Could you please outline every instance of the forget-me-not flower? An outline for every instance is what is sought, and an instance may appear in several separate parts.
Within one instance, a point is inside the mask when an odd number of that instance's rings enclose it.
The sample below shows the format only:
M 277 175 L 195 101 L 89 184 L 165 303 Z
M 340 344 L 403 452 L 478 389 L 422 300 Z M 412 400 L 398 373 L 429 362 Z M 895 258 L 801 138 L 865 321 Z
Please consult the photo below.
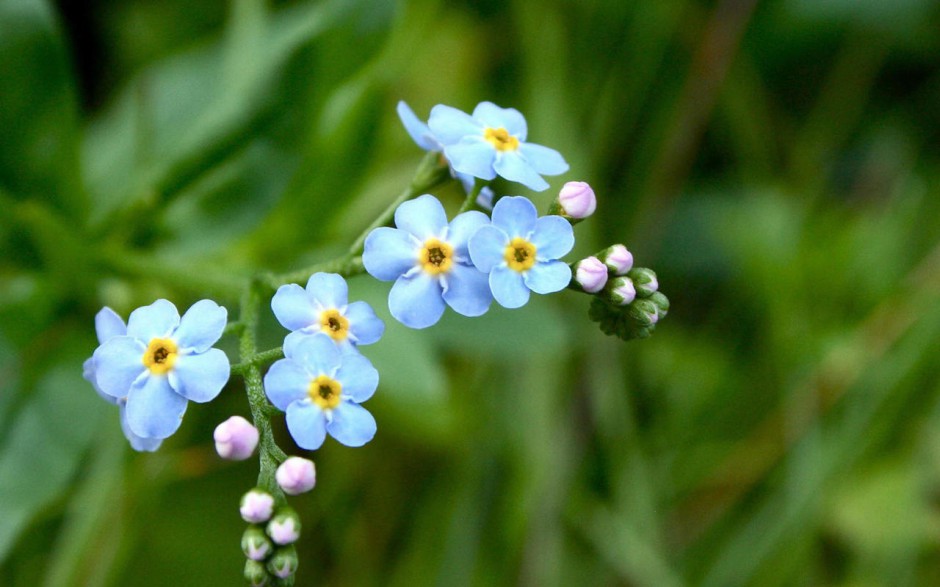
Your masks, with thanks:
M 113 405 L 118 406 L 120 422 L 123 433 L 134 450 L 145 452 L 152 452 L 157 450 L 162 443 L 162 439 L 141 437 L 133 432 L 127 424 L 126 407 L 126 397 L 114 397 L 103 392 L 98 385 L 94 358 L 90 357 L 83 363 L 83 377 L 91 383 L 97 393 L 104 399 Z M 95 316 L 96 334 L 100 345 L 114 337 L 126 335 L 126 326 L 122 318 L 109 307 L 104 307 Z
M 550 186 L 541 175 L 556 175 L 566 172 L 569 166 L 560 153 L 547 147 L 526 142 L 527 132 L 526 121 L 520 112 L 511 108 L 501 108 L 490 102 L 480 102 L 471 116 L 455 108 L 443 105 L 434 106 L 431 111 L 428 126 L 434 138 L 444 146 L 443 151 L 450 164 L 456 172 L 468 174 L 486 180 L 492 180 L 498 175 L 508 180 L 520 183 L 536 191 L 542 191 Z
M 389 310 L 394 317 L 408 327 L 419 329 L 434 325 L 443 314 L 446 304 L 462 315 L 479 316 L 487 311 L 492 299 L 486 276 L 473 266 L 467 248 L 468 239 L 480 228 L 488 224 L 489 218 L 476 210 L 457 215 L 448 225 L 445 210 L 438 199 L 427 194 L 401 204 L 395 213 L 396 228 L 383 227 L 373 230 L 366 239 L 362 259 L 366 271 L 375 278 L 385 281 L 396 280 L 389 295 Z
M 346 446 L 359 447 L 372 439 L 376 431 L 376 422 L 370 413 L 359 404 L 369 399 L 378 386 L 379 374 L 368 359 L 357 353 L 342 353 L 326 334 L 319 333 L 301 338 L 291 355 L 274 363 L 264 377 L 265 392 L 273 405 L 285 412 L 288 430 L 300 448 L 315 450 L 321 446 L 327 433 Z
M 110 337 L 96 349 L 93 356 L 96 383 L 103 393 L 113 398 L 126 401 L 126 422 L 132 432 L 140 437 L 160 439 L 168 437 L 178 429 L 189 400 L 201 403 L 215 399 L 229 378 L 230 364 L 225 352 L 211 347 L 221 336 L 227 320 L 227 310 L 210 300 L 202 300 L 194 304 L 181 319 L 176 308 L 171 302 L 161 299 L 148 306 L 136 309 L 129 317 L 125 334 Z
M 552 215 L 539 218 L 534 203 L 522 196 L 502 197 L 494 207 L 491 225 L 481 227 L 470 239 L 469 250 L 472 261 L 479 270 L 489 274 L 489 283 L 495 300 L 506 308 L 519 308 L 528 301 L 530 290 L 542 294 L 559 291 L 567 286 L 571 278 L 571 270 L 567 263 L 557 260 L 569 252 L 574 244 L 573 230 L 569 222 L 562 217 Z
M 333 341 L 345 351 L 353 350 L 356 346 L 372 344 L 380 339 L 384 331 L 384 323 L 375 313 L 369 304 L 363 301 L 348 303 L 348 287 L 344 278 L 337 274 L 320 272 L 311 276 L 305 289 L 294 283 L 281 286 L 272 298 L 271 305 L 275 316 L 282 325 L 292 331 L 284 341 L 284 353 L 289 356 L 301 338 L 320 332 L 327 334 Z

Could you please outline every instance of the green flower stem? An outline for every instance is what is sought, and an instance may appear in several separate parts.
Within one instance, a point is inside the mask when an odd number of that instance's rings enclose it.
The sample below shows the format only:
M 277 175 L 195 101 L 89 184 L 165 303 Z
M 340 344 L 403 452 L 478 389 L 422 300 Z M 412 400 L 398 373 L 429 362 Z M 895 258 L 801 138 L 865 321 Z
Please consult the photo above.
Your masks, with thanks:
M 277 347 L 269 350 L 256 353 L 241 362 L 231 366 L 231 372 L 243 376 L 247 375 L 251 367 L 260 367 L 266 365 L 284 357 L 284 355 L 282 347 Z
M 267 275 L 260 278 L 263 284 L 271 290 L 275 290 L 282 285 L 290 283 L 306 283 L 310 276 L 318 272 L 337 273 L 347 278 L 364 272 L 361 256 L 354 256 L 347 254 L 339 258 L 309 266 L 300 270 L 278 275 Z
M 458 211 L 458 214 L 468 211 L 474 208 L 478 197 L 484 187 L 488 186 L 490 182 L 476 179 L 474 183 L 474 187 L 466 197 Z
M 286 459 L 286 453 L 275 443 L 271 423 L 271 416 L 278 412 L 268 401 L 264 392 L 260 366 L 253 361 L 257 360 L 259 354 L 256 350 L 256 333 L 261 296 L 261 281 L 252 281 L 243 294 L 240 305 L 240 321 L 244 326 L 240 337 L 239 348 L 242 364 L 246 364 L 243 371 L 246 389 L 254 424 L 259 433 L 259 454 L 260 468 L 257 485 L 274 496 L 277 503 L 282 504 L 286 502 L 284 495 L 276 482 L 275 473 L 277 466 Z

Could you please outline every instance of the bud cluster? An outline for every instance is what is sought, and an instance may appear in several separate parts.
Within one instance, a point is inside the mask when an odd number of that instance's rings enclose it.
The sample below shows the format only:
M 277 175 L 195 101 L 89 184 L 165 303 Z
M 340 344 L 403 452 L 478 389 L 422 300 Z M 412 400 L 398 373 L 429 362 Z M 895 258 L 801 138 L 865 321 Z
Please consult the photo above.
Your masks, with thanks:
M 298 559 L 294 543 L 299 539 L 301 527 L 299 516 L 291 507 L 281 506 L 274 510 L 274 497 L 260 489 L 253 489 L 243 496 L 240 509 L 241 515 L 249 524 L 241 539 L 241 547 L 246 559 L 244 575 L 249 585 L 256 587 L 267 585 L 277 585 L 293 576 L 298 566 Z

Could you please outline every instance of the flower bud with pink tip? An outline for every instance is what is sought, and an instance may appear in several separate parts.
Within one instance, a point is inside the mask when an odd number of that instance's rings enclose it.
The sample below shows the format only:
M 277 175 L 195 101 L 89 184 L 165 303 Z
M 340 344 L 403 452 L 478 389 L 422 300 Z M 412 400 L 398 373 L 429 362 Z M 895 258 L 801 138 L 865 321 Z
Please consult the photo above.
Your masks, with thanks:
M 632 269 L 634 260 L 633 256 L 622 243 L 609 247 L 599 254 L 598 256 L 607 266 L 614 275 L 625 275 Z
M 245 460 L 251 456 L 258 444 L 259 434 L 256 428 L 241 416 L 233 416 L 217 426 L 214 432 L 214 439 L 217 452 L 222 458 L 230 460 Z
M 596 197 L 594 191 L 588 183 L 579 181 L 572 181 L 566 183 L 561 189 L 557 198 L 557 204 L 561 215 L 573 220 L 581 220 L 590 216 L 596 211 Z
M 312 461 L 301 457 L 292 456 L 285 460 L 278 468 L 275 475 L 278 484 L 284 492 L 290 495 L 297 495 L 309 491 L 315 486 L 316 480 L 315 464 Z
M 574 279 L 575 285 L 585 292 L 590 293 L 596 293 L 602 290 L 606 284 L 608 279 L 608 271 L 607 266 L 594 256 L 590 256 L 577 262 L 574 267 Z
M 274 505 L 274 500 L 272 496 L 266 492 L 260 489 L 252 489 L 242 497 L 240 505 L 240 512 L 241 516 L 246 522 L 253 523 L 262 523 L 268 521 L 272 516 Z

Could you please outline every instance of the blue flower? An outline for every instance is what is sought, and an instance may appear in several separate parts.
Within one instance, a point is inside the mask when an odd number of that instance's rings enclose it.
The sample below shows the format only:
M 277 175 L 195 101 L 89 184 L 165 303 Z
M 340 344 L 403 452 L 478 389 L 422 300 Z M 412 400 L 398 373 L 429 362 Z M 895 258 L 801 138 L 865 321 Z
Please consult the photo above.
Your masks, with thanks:
M 98 387 L 94 357 L 90 357 L 83 363 L 83 377 L 90 382 L 97 393 L 104 399 L 113 405 L 118 405 L 121 428 L 132 448 L 138 451 L 152 452 L 157 450 L 163 441 L 157 438 L 145 438 L 134 433 L 127 424 L 126 409 L 126 397 L 116 398 L 105 393 Z M 116 336 L 126 336 L 126 326 L 123 320 L 111 308 L 105 307 L 95 316 L 96 333 L 100 345 Z
M 474 110 L 472 116 L 452 107 L 439 105 L 432 108 L 428 126 L 435 140 L 443 145 L 444 154 L 456 172 L 468 174 L 486 180 L 492 180 L 498 175 L 508 180 L 520 183 L 536 191 L 542 191 L 550 186 L 540 175 L 556 175 L 566 172 L 569 166 L 558 152 L 546 147 L 526 142 L 527 128 L 525 118 L 515 109 L 503 109 L 490 102 L 481 102 Z
M 230 373 L 229 361 L 223 351 L 211 347 L 221 336 L 227 320 L 227 310 L 210 300 L 202 300 L 194 304 L 181 319 L 176 308 L 171 302 L 161 299 L 148 306 L 138 308 L 130 315 L 125 333 L 109 337 L 93 353 L 94 380 L 102 393 L 126 404 L 126 423 L 131 432 L 143 438 L 160 439 L 168 437 L 178 429 L 189 400 L 201 403 L 215 399 L 227 381 Z M 105 329 L 110 333 L 115 331 L 113 319 L 108 318 L 112 325 Z
M 375 391 L 379 380 L 378 372 L 365 357 L 357 353 L 342 353 L 327 334 L 319 333 L 301 338 L 291 356 L 276 361 L 264 377 L 265 392 L 273 405 L 285 412 L 288 430 L 299 447 L 313 451 L 323 444 L 327 432 L 343 445 L 354 447 L 362 446 L 375 436 L 376 422 L 372 415 L 359 404 L 369 399 Z
M 389 295 L 389 310 L 394 317 L 408 327 L 419 329 L 434 325 L 444 312 L 445 303 L 464 316 L 479 316 L 487 311 L 492 300 L 486 276 L 474 267 L 467 250 L 468 240 L 475 231 L 489 222 L 486 215 L 477 211 L 469 211 L 458 215 L 448 224 L 444 208 L 436 198 L 430 195 L 423 195 L 399 205 L 395 213 L 396 228 L 383 227 L 373 230 L 366 239 L 362 258 L 365 269 L 374 277 L 383 281 L 396 280 Z
M 542 294 L 552 293 L 565 288 L 571 280 L 571 270 L 567 263 L 556 260 L 569 252 L 574 244 L 573 231 L 569 222 L 560 216 L 546 216 L 539 218 L 535 207 L 530 200 L 522 196 L 502 197 L 494 207 L 491 225 L 482 227 L 470 238 L 469 250 L 472 261 L 479 270 L 489 274 L 489 285 L 497 302 L 506 308 L 519 308 L 529 300 L 529 290 Z
M 289 356 L 300 338 L 321 332 L 330 336 L 333 341 L 345 351 L 355 350 L 355 346 L 372 344 L 380 339 L 384 331 L 384 322 L 377 317 L 369 304 L 363 301 L 348 303 L 348 287 L 343 276 L 331 273 L 316 273 L 310 277 L 305 289 L 296 284 L 282 285 L 272 298 L 271 307 L 280 324 L 292 331 L 286 338 L 284 344 L 285 354 Z
M 399 101 L 397 108 L 397 112 L 406 130 L 418 146 L 427 151 L 443 151 L 445 146 L 439 142 L 426 123 L 421 121 L 404 101 Z M 491 211 L 494 194 L 491 188 L 483 187 L 478 196 L 476 202 L 479 207 Z M 451 165 L 451 173 L 461 184 L 468 195 L 473 190 L 475 181 L 473 176 L 466 173 L 456 172 Z

